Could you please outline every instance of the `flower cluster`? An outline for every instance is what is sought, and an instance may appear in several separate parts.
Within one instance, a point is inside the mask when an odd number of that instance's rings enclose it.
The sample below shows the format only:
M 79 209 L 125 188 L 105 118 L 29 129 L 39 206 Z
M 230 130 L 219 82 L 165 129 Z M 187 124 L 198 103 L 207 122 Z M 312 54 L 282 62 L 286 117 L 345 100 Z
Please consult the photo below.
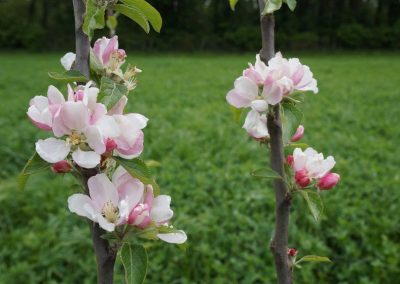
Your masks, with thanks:
M 124 73 L 121 68 L 125 62 L 126 54 L 124 50 L 118 48 L 118 38 L 115 36 L 110 39 L 104 37 L 96 41 L 91 51 L 91 72 L 96 74 L 97 79 L 105 77 L 113 83 L 123 86 L 127 93 L 116 97 L 114 105 L 106 104 L 103 99 L 107 94 L 100 94 L 99 83 L 103 87 L 103 80 L 91 81 L 84 85 L 68 84 L 66 97 L 54 86 L 48 86 L 47 96 L 36 96 L 31 99 L 27 114 L 35 126 L 51 133 L 51 137 L 36 141 L 36 153 L 49 164 L 55 173 L 66 173 L 71 172 L 76 176 L 81 176 L 84 171 L 91 169 L 97 174 L 89 178 L 87 186 L 89 191 L 85 194 L 75 194 L 69 197 L 68 202 L 70 211 L 98 223 L 100 227 L 109 232 L 117 230 L 118 225 L 122 228 L 151 229 L 155 232 L 154 237 L 170 243 L 183 244 L 187 238 L 183 231 L 175 230 L 168 224 L 173 215 L 170 205 L 171 199 L 168 195 L 156 195 L 152 185 L 146 184 L 133 177 L 122 166 L 116 167 L 116 159 L 135 159 L 143 152 L 144 136 L 143 130 L 147 125 L 148 119 L 140 113 L 123 113 L 128 101 L 128 94 L 136 85 L 136 74 L 142 71 L 129 65 Z M 68 53 L 61 58 L 61 63 L 68 72 L 74 67 L 76 56 L 72 53 Z
M 299 187 L 304 188 L 310 185 L 313 180 L 317 188 L 321 190 L 325 190 L 333 188 L 340 181 L 340 176 L 336 173 L 332 173 L 331 171 L 334 166 L 336 162 L 332 156 L 325 158 L 323 154 L 316 151 L 310 147 L 303 151 L 299 148 L 296 148 L 293 153 L 294 154 L 287 157 L 287 161 L 293 170 L 295 182 Z
M 269 137 L 268 130 L 266 125 L 268 105 L 275 105 L 281 102 L 284 98 L 288 97 L 295 92 L 303 92 L 307 91 L 318 92 L 317 84 L 309 67 L 301 64 L 298 58 L 287 59 L 283 58 L 281 53 L 277 53 L 274 58 L 270 59 L 267 66 L 257 54 L 255 65 L 249 64 L 249 68 L 245 69 L 242 76 L 236 79 L 234 83 L 234 89 L 228 92 L 226 98 L 229 104 L 236 108 L 244 108 L 251 107 L 247 115 L 243 127 L 251 137 L 258 139 L 265 139 Z

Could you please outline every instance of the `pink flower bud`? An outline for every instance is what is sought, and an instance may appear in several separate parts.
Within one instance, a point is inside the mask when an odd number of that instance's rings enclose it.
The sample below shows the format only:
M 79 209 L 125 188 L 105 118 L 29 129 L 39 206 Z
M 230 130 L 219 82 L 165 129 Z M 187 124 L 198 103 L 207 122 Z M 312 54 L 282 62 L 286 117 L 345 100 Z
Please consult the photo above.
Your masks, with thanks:
M 295 257 L 297 255 L 298 251 L 294 248 L 289 248 L 288 251 L 288 255 L 292 257 Z
M 115 140 L 108 138 L 106 142 L 106 152 L 110 152 L 114 150 L 117 146 L 117 142 L 116 144 Z
M 71 171 L 72 167 L 68 161 L 64 160 L 58 162 L 54 164 L 53 164 L 51 168 L 53 172 L 58 173 L 67 173 Z
M 293 155 L 288 155 L 287 157 L 287 161 L 286 161 L 288 165 L 292 167 L 293 165 L 294 160 Z
M 76 91 L 75 96 L 75 101 L 83 101 L 84 95 L 84 90 L 80 89 Z
M 303 188 L 309 185 L 310 181 L 310 179 L 307 175 L 307 173 L 305 169 L 304 169 L 297 171 L 295 174 L 295 178 L 296 184 Z
M 303 125 L 299 125 L 296 131 L 296 132 L 291 139 L 291 142 L 295 142 L 300 140 L 303 137 L 304 133 L 304 127 Z
M 317 184 L 318 188 L 322 190 L 327 190 L 333 188 L 338 183 L 340 179 L 340 175 L 335 173 L 328 173 L 320 179 L 319 180 Z

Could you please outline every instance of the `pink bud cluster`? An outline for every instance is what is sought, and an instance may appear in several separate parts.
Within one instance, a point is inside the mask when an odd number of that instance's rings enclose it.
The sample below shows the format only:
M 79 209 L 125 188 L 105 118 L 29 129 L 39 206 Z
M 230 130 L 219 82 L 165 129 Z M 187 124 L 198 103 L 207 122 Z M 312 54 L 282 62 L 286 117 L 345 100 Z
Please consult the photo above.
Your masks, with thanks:
M 317 84 L 309 67 L 301 64 L 297 58 L 287 59 L 283 58 L 281 53 L 277 53 L 274 58 L 268 61 L 268 66 L 261 60 L 259 55 L 257 55 L 255 65 L 249 64 L 249 68 L 245 69 L 242 76 L 236 79 L 234 85 L 234 89 L 228 92 L 226 98 L 229 104 L 236 108 L 250 108 L 243 127 L 251 137 L 258 139 L 268 139 L 269 135 L 266 123 L 267 118 L 266 114 L 269 105 L 275 105 L 281 102 L 284 98 L 289 96 L 295 92 L 303 92 L 307 91 L 318 92 Z

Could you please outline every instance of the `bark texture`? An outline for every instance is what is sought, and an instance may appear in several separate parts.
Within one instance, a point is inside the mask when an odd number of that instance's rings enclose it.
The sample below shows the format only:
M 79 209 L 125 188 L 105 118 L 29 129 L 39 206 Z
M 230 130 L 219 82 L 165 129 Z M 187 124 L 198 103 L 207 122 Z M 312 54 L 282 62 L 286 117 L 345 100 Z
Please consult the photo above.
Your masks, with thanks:
M 278 284 L 292 284 L 292 273 L 287 252 L 288 246 L 288 230 L 291 199 L 290 194 L 284 181 L 277 178 L 274 182 L 276 206 L 275 211 L 275 233 L 270 245 L 270 248 L 273 254 L 276 268 Z M 282 137 L 282 124 L 280 116 L 280 105 L 276 104 L 269 112 L 267 119 L 267 125 L 270 136 L 270 163 L 273 170 L 283 177 L 285 176 L 284 165 L 284 147 Z M 272 58 L 275 54 L 274 31 L 275 22 L 273 14 L 268 14 L 260 17 L 260 21 L 262 41 L 262 48 L 260 52 L 260 56 L 262 61 L 267 64 L 268 60 Z M 260 14 L 264 10 L 265 0 L 259 0 Z
M 116 249 L 109 246 L 108 241 L 101 238 L 102 235 L 106 233 L 103 229 L 101 229 L 97 223 L 89 222 L 95 254 L 96 254 L 97 270 L 97 278 L 99 284 L 113 284 L 114 266 L 116 255 Z M 76 57 L 74 69 L 79 71 L 88 78 L 90 78 L 89 59 L 90 45 L 90 41 L 87 35 L 83 33 L 82 28 L 85 12 L 85 2 L 82 0 L 73 0 L 75 23 L 76 53 Z M 86 193 L 89 194 L 88 183 L 89 178 L 99 173 L 98 169 L 93 169 L 89 170 L 80 168 L 80 171 L 82 175 L 82 181 L 85 186 Z

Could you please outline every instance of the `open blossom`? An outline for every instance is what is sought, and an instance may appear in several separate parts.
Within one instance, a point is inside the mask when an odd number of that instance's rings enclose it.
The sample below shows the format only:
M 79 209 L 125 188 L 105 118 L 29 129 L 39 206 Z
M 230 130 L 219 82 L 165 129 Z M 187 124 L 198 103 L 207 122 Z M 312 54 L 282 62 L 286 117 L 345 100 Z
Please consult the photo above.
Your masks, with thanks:
M 317 84 L 309 67 L 300 63 L 297 58 L 287 59 L 282 57 L 282 54 L 278 52 L 272 59 L 270 59 L 267 66 L 261 59 L 257 53 L 255 65 L 249 64 L 249 68 L 245 69 L 242 76 L 235 80 L 234 88 L 228 93 L 226 98 L 229 104 L 237 108 L 250 107 L 253 100 L 263 100 L 268 104 L 274 105 L 281 102 L 284 97 L 289 95 L 296 91 L 307 91 L 318 92 Z
M 98 223 L 104 229 L 108 231 L 114 231 L 116 226 L 128 224 L 143 229 L 152 224 L 159 226 L 167 225 L 173 214 L 170 205 L 171 198 L 166 195 L 161 195 L 154 197 L 151 185 L 146 187 L 143 183 L 129 175 L 123 168 L 119 167 L 113 175 L 112 183 L 105 174 L 99 174 L 89 179 L 88 184 L 90 197 L 84 194 L 75 194 L 69 197 L 68 204 L 70 211 Z M 170 243 L 184 243 L 187 239 L 186 234 L 182 231 L 176 231 L 171 233 L 159 234 L 156 236 L 160 239 Z
M 77 86 L 75 90 L 68 84 L 68 99 L 66 100 L 59 90 L 50 85 L 48 92 L 48 97 L 38 96 L 33 99 L 27 113 L 34 124 L 44 130 L 52 131 L 56 138 L 40 139 L 36 144 L 36 150 L 42 159 L 53 164 L 65 160 L 70 152 L 74 162 L 84 168 L 94 168 L 100 163 L 102 153 L 110 152 L 127 159 L 131 159 L 140 155 L 143 150 L 144 134 L 142 129 L 146 127 L 148 119 L 139 113 L 122 114 L 128 99 L 124 96 L 108 113 L 105 105 L 97 102 L 99 90 L 90 82 L 83 86 Z
M 329 156 L 325 159 L 322 153 L 318 153 L 313 149 L 309 147 L 303 152 L 300 148 L 296 148 L 293 153 L 293 168 L 295 172 L 295 180 L 299 186 L 304 187 L 308 185 L 311 180 L 315 179 L 319 179 L 325 176 L 335 165 L 335 161 L 333 157 Z
M 104 36 L 96 41 L 93 47 L 93 51 L 96 57 L 104 69 L 107 68 L 113 70 L 113 71 L 119 69 L 121 65 L 125 62 L 126 54 L 123 49 L 118 49 L 118 38 L 119 37 L 115 36 L 109 39 Z

